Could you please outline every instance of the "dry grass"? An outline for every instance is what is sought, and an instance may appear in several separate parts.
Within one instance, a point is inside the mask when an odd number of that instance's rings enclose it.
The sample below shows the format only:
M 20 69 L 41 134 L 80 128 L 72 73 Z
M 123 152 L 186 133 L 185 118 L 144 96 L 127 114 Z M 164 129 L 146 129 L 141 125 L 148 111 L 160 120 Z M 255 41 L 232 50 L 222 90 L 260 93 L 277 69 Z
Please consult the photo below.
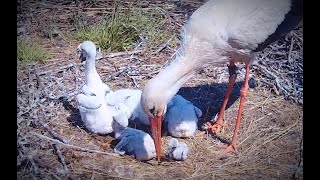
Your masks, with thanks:
M 245 179 L 303 179 L 301 158 L 302 144 L 302 131 L 303 111 L 302 107 L 285 99 L 283 95 L 277 95 L 267 86 L 257 86 L 252 88 L 248 94 L 239 134 L 239 154 L 221 158 L 219 153 L 223 144 L 219 139 L 209 136 L 182 139 L 188 144 L 190 151 L 188 159 L 182 162 L 164 159 L 159 166 L 155 159 L 147 162 L 140 162 L 127 156 L 121 157 L 113 154 L 114 141 L 112 136 L 100 136 L 89 133 L 83 129 L 75 102 L 74 96 L 84 83 L 83 68 L 74 49 L 80 43 L 69 39 L 67 43 L 58 44 L 59 40 L 53 41 L 39 35 L 35 22 L 49 21 L 52 16 L 39 16 L 51 8 L 59 22 L 54 21 L 55 25 L 63 32 L 70 32 L 65 16 L 73 15 L 70 11 L 84 7 L 112 7 L 112 3 L 105 1 L 86 4 L 82 1 L 77 5 L 72 1 L 57 5 L 30 1 L 23 1 L 20 12 L 28 15 L 26 19 L 21 21 L 21 26 L 29 25 L 27 30 L 34 41 L 36 41 L 43 47 L 49 48 L 54 59 L 49 60 L 46 64 L 34 64 L 18 70 L 17 77 L 17 127 L 17 179 L 66 179 L 67 176 L 72 179 Z M 121 53 L 121 56 L 104 55 L 97 63 L 97 69 L 103 80 L 114 89 L 127 88 L 142 88 L 148 79 L 156 75 L 175 50 L 169 47 L 163 48 L 159 45 L 160 51 L 140 46 L 134 54 Z M 227 68 L 217 68 L 209 67 L 198 74 L 178 92 L 202 109 L 204 113 L 199 123 L 200 128 L 203 122 L 207 121 L 218 112 L 227 86 Z M 171 1 L 164 5 L 147 3 L 147 7 L 128 1 L 129 5 L 146 8 L 162 7 L 168 15 L 167 20 L 171 26 L 170 33 L 176 33 L 185 19 L 183 11 L 190 14 L 191 9 L 181 9 L 181 7 L 195 7 L 201 4 L 195 2 L 185 3 L 177 9 Z M 224 118 L 227 123 L 221 134 L 222 139 L 230 140 L 233 132 L 239 99 L 239 90 L 242 84 L 244 70 L 240 69 L 239 79 L 233 92 Z M 252 79 L 258 80 L 266 77 L 259 71 L 253 71 Z M 169 137 L 164 135 L 163 140 L 164 144 L 163 152 L 166 148 L 166 143 Z M 300 54 L 302 48 L 293 50 Z M 65 96 L 66 101 L 58 100 Z M 300 56 L 292 56 L 293 60 Z M 88 10 L 83 13 L 93 13 Z M 94 14 L 99 18 L 99 12 Z M 33 20 L 42 17 L 37 21 Z

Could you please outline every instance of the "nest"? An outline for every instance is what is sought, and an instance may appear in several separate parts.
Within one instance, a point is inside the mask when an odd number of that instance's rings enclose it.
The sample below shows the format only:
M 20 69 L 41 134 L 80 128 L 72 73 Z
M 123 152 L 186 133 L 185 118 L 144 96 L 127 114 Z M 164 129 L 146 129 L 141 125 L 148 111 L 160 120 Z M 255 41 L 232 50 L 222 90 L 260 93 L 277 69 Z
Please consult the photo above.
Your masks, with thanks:
M 30 29 L 30 37 L 38 38 L 42 44 L 50 49 L 54 58 L 44 64 L 32 64 L 26 67 L 18 67 L 17 79 L 17 179 L 67 179 L 186 179 L 274 179 L 278 178 L 285 179 L 295 178 L 302 179 L 303 160 L 302 153 L 303 136 L 302 131 L 303 114 L 301 105 L 303 101 L 302 46 L 303 39 L 301 29 L 297 29 L 258 54 L 251 73 L 251 87 L 247 97 L 239 132 L 238 155 L 219 156 L 225 141 L 230 141 L 233 133 L 239 103 L 240 89 L 243 83 L 244 69 L 240 63 L 238 79 L 229 101 L 224 119 L 226 124 L 218 138 L 207 134 L 202 137 L 187 138 L 180 140 L 187 143 L 189 147 L 188 159 L 184 161 L 171 161 L 165 158 L 159 166 L 155 159 L 145 162 L 141 162 L 128 156 L 119 156 L 113 153 L 114 139 L 111 135 L 99 136 L 86 131 L 80 121 L 80 117 L 74 97 L 84 83 L 83 66 L 78 59 L 78 55 L 73 51 L 79 42 L 71 42 L 63 50 L 52 45 L 50 41 L 35 35 L 34 31 Z M 157 74 L 175 50 L 168 47 L 159 47 L 160 50 L 148 51 L 141 47 L 131 52 L 124 52 L 103 54 L 97 62 L 97 69 L 103 81 L 107 83 L 112 89 L 131 88 L 141 89 L 148 80 Z M 199 128 L 205 122 L 211 120 L 218 112 L 227 87 L 228 77 L 227 67 L 208 67 L 191 79 L 178 93 L 195 104 L 203 111 L 203 115 L 200 119 Z M 180 8 L 178 12 L 166 10 L 175 15 L 174 31 L 180 28 L 179 24 L 183 24 L 184 16 Z M 56 12 L 69 12 L 73 5 L 58 3 Z M 25 2 L 33 5 L 42 6 L 39 11 L 43 13 L 49 8 L 43 4 L 30 1 Z M 166 135 L 162 138 L 164 146 L 162 152 L 167 148 L 167 141 L 171 138 Z M 198 7 L 201 3 L 185 2 L 184 6 Z M 32 23 L 32 15 L 25 20 L 25 24 Z M 167 2 L 172 7 L 178 6 L 172 2 Z

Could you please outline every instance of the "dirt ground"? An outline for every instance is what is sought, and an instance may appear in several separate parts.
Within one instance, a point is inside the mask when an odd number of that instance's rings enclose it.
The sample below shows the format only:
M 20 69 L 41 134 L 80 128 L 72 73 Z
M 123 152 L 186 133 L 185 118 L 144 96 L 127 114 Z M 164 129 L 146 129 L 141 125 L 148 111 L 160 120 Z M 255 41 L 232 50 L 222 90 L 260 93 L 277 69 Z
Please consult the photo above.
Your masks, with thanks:
M 221 158 L 220 153 L 223 149 L 221 140 L 230 141 L 233 133 L 239 102 L 240 89 L 243 82 L 244 69 L 240 66 L 240 74 L 228 104 L 224 118 L 226 124 L 219 137 L 213 137 L 207 133 L 202 137 L 180 139 L 187 143 L 190 149 L 187 161 L 171 161 L 165 158 L 162 153 L 163 160 L 159 166 L 155 159 L 145 162 L 141 162 L 128 156 L 118 156 L 113 153 L 114 139 L 112 135 L 100 136 L 86 131 L 81 124 L 81 120 L 74 97 L 84 82 L 83 67 L 79 60 L 79 56 L 75 50 L 80 42 L 63 36 L 74 30 L 69 21 L 71 14 L 76 11 L 93 18 L 102 16 L 107 10 L 93 11 L 93 8 L 112 7 L 112 1 L 42 1 L 20 0 L 17 7 L 18 17 L 17 21 L 19 36 L 24 38 L 45 48 L 50 52 L 52 58 L 44 63 L 37 63 L 24 67 L 18 66 L 17 81 L 17 179 L 166 179 L 303 179 L 303 159 L 302 155 L 303 147 L 303 108 L 300 104 L 286 98 L 280 92 L 278 96 L 274 89 L 263 86 L 257 81 L 264 77 L 254 69 L 251 70 L 250 88 L 244 110 L 239 133 L 238 154 Z M 162 67 L 171 57 L 174 52 L 173 48 L 165 48 L 160 51 L 145 49 L 134 54 L 126 53 L 107 53 L 97 61 L 97 69 L 103 81 L 107 83 L 113 90 L 124 88 L 136 88 L 141 89 L 148 80 L 157 74 Z M 227 67 L 218 68 L 214 67 L 208 67 L 195 76 L 179 90 L 179 94 L 192 102 L 204 112 L 199 123 L 200 130 L 203 123 L 212 119 L 218 112 L 227 87 L 228 77 Z M 204 2 L 201 1 L 183 0 L 185 1 L 125 1 L 141 9 L 160 7 L 167 13 L 172 26 L 172 33 L 178 33 L 186 18 L 199 6 Z M 162 139 L 164 144 L 162 152 L 165 152 L 167 142 L 171 136 L 165 135 Z M 58 28 L 59 32 L 51 38 L 45 35 Z

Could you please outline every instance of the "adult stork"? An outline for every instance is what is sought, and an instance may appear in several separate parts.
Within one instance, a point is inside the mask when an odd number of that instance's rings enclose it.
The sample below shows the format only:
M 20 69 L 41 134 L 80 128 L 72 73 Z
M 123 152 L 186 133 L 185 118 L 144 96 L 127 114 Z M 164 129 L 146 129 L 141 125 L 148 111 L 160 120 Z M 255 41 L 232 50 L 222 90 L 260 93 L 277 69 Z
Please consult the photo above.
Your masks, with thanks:
M 241 116 L 248 87 L 248 78 L 250 67 L 254 59 L 255 54 L 265 48 L 270 44 L 289 32 L 302 20 L 302 0 L 209 0 L 195 11 L 188 20 L 185 25 L 181 34 L 182 38 L 180 47 L 176 53 L 175 59 L 173 60 L 153 78 L 147 82 L 142 92 L 141 101 L 144 112 L 148 115 L 150 123 L 152 135 L 155 141 L 157 158 L 160 163 L 161 145 L 161 123 L 166 110 L 167 102 L 176 94 L 183 84 L 187 81 L 199 70 L 209 64 L 216 66 L 222 66 L 228 63 L 229 73 L 229 85 L 217 119 L 213 124 L 210 124 L 210 130 L 218 135 L 223 124 L 222 119 L 226 105 L 236 79 L 235 62 L 245 63 L 246 69 L 244 84 L 241 90 L 240 103 L 235 127 L 232 139 L 225 152 L 236 152 L 237 135 L 240 124 Z

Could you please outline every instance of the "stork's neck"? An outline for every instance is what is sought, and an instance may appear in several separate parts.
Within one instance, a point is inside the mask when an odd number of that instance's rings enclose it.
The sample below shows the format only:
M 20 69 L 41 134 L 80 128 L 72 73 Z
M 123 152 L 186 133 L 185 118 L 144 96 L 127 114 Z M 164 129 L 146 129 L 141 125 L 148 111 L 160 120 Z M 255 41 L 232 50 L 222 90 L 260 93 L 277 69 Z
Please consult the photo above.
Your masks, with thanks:
M 197 61 L 197 59 L 191 59 L 191 57 L 178 55 L 175 59 L 158 74 L 151 80 L 150 81 L 150 86 L 152 86 L 153 92 L 163 96 L 164 100 L 164 101 L 168 102 L 178 91 L 195 73 L 198 68 Z
M 192 44 L 191 42 L 186 43 L 177 51 L 175 59 L 158 74 L 152 79 L 148 83 L 146 88 L 149 92 L 145 94 L 151 93 L 155 95 L 152 96 L 160 96 L 159 101 L 162 101 L 162 103 L 167 103 L 178 91 L 197 71 L 201 69 L 205 66 L 211 64 L 217 65 L 225 63 L 226 58 L 221 54 L 223 54 L 220 49 L 216 48 L 209 43 L 193 40 Z
M 88 85 L 92 83 L 96 83 L 101 81 L 99 74 L 97 72 L 95 64 L 95 58 L 90 56 L 88 56 L 85 62 L 85 72 L 86 84 Z

